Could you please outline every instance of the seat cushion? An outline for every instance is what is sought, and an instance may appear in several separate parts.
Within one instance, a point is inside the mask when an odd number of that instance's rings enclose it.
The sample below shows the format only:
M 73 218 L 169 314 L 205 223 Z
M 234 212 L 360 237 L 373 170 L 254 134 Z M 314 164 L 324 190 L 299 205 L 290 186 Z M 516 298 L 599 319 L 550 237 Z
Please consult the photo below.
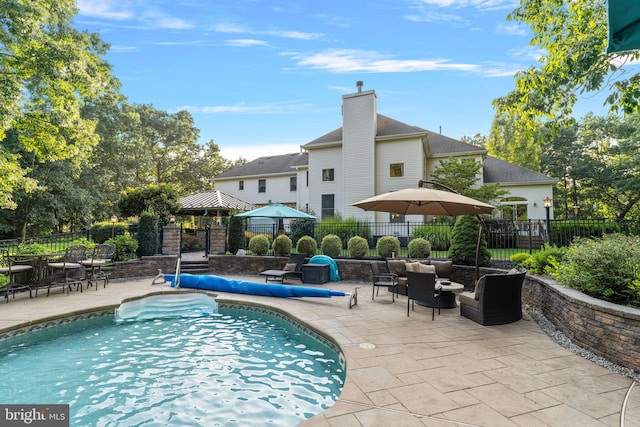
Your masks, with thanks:
M 297 264 L 295 263 L 289 263 L 285 264 L 283 271 L 292 272 L 292 271 L 296 271 Z
M 485 276 L 482 276 L 477 282 L 474 289 L 475 299 L 478 300 L 484 291 L 485 280 L 486 280 Z
M 474 308 L 479 309 L 480 303 L 481 302 L 477 299 L 475 294 L 471 292 L 464 292 L 458 295 L 459 301 L 460 304 L 464 304 L 470 306 Z
M 452 273 L 453 263 L 451 260 L 430 260 L 431 265 L 435 266 L 436 274 L 439 278 L 450 278 Z
M 387 260 L 387 264 L 389 269 L 389 272 L 396 275 L 400 277 L 406 277 L 406 264 L 405 260 L 398 259 L 394 259 L 392 260 Z
M 408 262 L 405 264 L 406 270 L 407 271 L 416 272 L 420 272 L 420 267 L 421 263 L 419 262 Z
M 424 273 L 435 273 L 437 277 L 437 274 L 436 267 L 433 265 L 427 265 L 420 263 L 419 264 L 419 272 Z

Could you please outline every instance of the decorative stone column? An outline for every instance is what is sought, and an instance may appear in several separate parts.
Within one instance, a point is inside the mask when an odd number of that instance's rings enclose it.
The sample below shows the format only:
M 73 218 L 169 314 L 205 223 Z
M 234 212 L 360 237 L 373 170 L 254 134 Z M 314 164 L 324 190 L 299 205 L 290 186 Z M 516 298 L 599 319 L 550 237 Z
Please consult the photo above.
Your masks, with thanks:
M 181 235 L 181 228 L 174 223 L 163 226 L 162 251 L 162 255 L 180 255 Z
M 226 252 L 226 246 L 227 228 L 223 226 L 215 225 L 210 226 L 210 254 L 215 255 L 224 255 Z

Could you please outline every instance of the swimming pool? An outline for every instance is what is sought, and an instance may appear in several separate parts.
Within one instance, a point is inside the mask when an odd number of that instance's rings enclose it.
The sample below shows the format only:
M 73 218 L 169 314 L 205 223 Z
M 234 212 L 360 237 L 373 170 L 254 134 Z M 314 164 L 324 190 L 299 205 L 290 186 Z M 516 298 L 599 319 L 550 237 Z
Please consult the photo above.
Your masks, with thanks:
M 164 425 L 196 426 L 257 425 L 293 426 L 333 405 L 340 394 L 345 376 L 344 358 L 330 341 L 283 314 L 260 306 L 220 304 L 218 314 L 199 317 L 175 317 L 116 323 L 110 315 L 95 315 L 4 340 L 0 348 L 0 368 L 4 374 L 0 390 L 3 403 L 70 403 L 71 425 L 81 426 Z

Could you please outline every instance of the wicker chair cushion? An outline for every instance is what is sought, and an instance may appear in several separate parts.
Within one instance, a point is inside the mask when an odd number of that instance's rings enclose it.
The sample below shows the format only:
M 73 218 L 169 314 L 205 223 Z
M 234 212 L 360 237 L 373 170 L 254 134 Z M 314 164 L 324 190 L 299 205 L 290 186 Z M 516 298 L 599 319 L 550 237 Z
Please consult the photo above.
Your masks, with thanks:
M 405 266 L 406 267 L 406 271 L 419 272 L 420 272 L 420 267 L 421 263 L 419 262 L 407 262 Z
M 479 299 L 482 294 L 484 290 L 485 278 L 485 276 L 482 276 L 478 281 L 476 284 L 474 291 L 475 296 L 475 300 L 479 300 Z
M 420 263 L 419 264 L 419 272 L 426 273 L 436 273 L 436 266 L 434 265 L 427 265 Z

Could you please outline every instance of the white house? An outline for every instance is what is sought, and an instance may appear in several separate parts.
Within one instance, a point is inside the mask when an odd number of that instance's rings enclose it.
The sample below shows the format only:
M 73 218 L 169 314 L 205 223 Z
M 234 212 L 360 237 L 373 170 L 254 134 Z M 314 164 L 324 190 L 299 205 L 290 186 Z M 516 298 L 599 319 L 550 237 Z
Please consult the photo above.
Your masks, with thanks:
M 351 205 L 360 200 L 382 193 L 416 186 L 419 180 L 430 179 L 430 174 L 441 160 L 452 158 L 472 158 L 483 164 L 482 175 L 478 177 L 478 184 L 498 183 L 509 192 L 500 203 L 499 215 L 507 216 L 511 219 L 544 219 L 546 214 L 542 201 L 547 197 L 552 198 L 552 189 L 557 180 L 531 170 L 488 156 L 486 150 L 421 128 L 400 122 L 377 112 L 377 97 L 375 91 L 363 91 L 359 81 L 357 93 L 343 96 L 343 126 L 324 135 L 302 146 L 303 152 L 276 156 L 262 157 L 214 177 L 216 189 L 256 205 L 278 202 L 302 209 L 309 209 L 321 218 L 338 215 L 344 218 L 354 217 L 375 222 L 423 221 L 422 217 L 400 217 L 386 213 L 364 211 Z

